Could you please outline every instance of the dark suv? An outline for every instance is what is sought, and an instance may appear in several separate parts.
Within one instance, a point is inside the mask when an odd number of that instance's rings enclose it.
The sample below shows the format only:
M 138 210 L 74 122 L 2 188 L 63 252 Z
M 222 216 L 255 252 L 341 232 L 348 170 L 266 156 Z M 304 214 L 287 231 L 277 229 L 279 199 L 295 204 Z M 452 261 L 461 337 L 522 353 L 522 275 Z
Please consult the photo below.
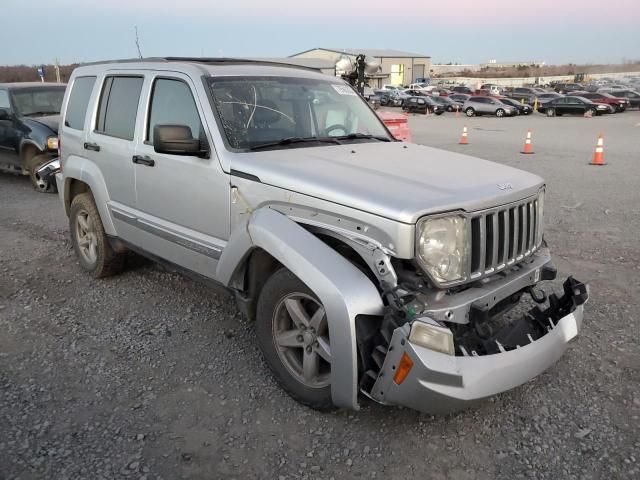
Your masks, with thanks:
M 0 83 L 0 169 L 22 172 L 29 175 L 33 186 L 37 188 L 37 168 L 57 155 L 59 115 L 66 86 L 62 84 L 32 83 Z

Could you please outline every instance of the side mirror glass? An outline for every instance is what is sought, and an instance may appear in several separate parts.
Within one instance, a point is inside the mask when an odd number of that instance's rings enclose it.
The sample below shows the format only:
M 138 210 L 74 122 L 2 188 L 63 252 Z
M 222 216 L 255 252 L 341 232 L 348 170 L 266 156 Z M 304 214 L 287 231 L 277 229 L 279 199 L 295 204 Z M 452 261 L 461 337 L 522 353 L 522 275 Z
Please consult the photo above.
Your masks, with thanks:
M 203 149 L 200 140 L 193 137 L 190 127 L 183 125 L 156 125 L 154 128 L 154 141 L 153 143 L 155 152 L 176 155 L 195 156 L 206 157 L 209 153 L 207 149 Z

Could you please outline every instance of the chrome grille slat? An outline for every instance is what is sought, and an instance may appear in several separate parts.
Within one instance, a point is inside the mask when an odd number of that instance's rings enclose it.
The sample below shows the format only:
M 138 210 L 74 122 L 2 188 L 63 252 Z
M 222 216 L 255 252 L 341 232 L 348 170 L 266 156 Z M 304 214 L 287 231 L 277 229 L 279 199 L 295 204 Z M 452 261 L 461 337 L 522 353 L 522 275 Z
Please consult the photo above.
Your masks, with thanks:
M 481 216 L 479 220 L 479 233 L 480 231 L 479 238 L 480 243 L 479 258 L 479 264 L 478 271 L 483 273 L 485 269 L 486 249 L 486 221 L 484 216 Z
M 477 279 L 503 269 L 508 266 L 521 261 L 522 259 L 536 251 L 539 246 L 536 243 L 542 219 L 538 218 L 538 198 L 529 198 L 527 200 L 470 215 L 474 233 L 471 236 L 472 245 L 471 249 L 472 253 L 470 279 Z
M 492 245 L 491 264 L 492 268 L 497 267 L 500 262 L 498 258 L 500 233 L 499 235 L 499 212 L 494 212 L 496 213 L 491 214 L 492 228 L 492 232 L 493 238 Z

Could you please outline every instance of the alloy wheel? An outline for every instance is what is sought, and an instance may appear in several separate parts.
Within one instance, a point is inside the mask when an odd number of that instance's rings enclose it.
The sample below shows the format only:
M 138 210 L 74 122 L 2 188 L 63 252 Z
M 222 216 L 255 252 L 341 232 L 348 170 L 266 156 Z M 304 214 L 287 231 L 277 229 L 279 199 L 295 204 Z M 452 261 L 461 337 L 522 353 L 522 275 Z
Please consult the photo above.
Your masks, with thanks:
M 98 255 L 98 242 L 96 229 L 93 220 L 86 210 L 83 209 L 78 212 L 76 219 L 75 228 L 76 239 L 79 249 L 80 254 L 87 263 L 93 264 L 97 261 Z

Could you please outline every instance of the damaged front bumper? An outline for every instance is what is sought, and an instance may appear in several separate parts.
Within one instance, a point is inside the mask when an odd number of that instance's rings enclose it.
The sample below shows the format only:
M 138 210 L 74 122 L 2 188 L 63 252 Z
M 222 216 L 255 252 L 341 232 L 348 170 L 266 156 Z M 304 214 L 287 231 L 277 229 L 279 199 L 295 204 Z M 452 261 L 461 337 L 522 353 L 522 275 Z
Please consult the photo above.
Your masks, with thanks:
M 478 355 L 473 352 L 469 355 L 455 356 L 442 353 L 409 342 L 411 325 L 407 323 L 394 330 L 384 362 L 369 395 L 378 402 L 405 406 L 428 413 L 447 413 L 465 408 L 482 399 L 518 386 L 537 376 L 550 367 L 562 356 L 568 346 L 568 342 L 576 336 L 581 329 L 584 304 L 588 298 L 587 286 L 569 277 L 564 284 L 564 293 L 561 297 L 551 296 L 549 307 L 543 310 L 536 306 L 515 323 L 521 327 L 523 322 L 531 322 L 531 326 L 540 329 L 543 324 L 545 329 L 535 338 L 528 336 L 525 344 L 513 345 L 512 349 L 501 348 L 499 353 Z M 397 373 L 405 356 L 404 364 L 412 367 L 401 382 L 397 383 Z

